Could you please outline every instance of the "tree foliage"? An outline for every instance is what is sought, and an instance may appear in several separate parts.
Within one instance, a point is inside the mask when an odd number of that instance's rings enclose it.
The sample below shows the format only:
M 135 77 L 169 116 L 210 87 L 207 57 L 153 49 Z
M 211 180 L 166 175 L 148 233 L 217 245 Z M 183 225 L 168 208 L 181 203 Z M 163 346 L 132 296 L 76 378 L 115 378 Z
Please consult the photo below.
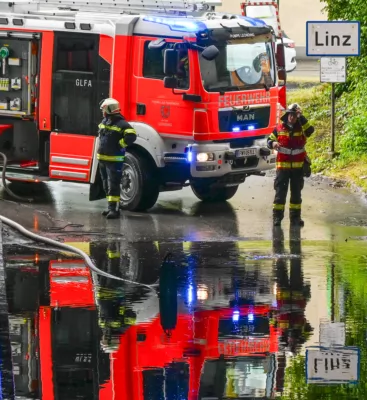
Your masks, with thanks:
M 343 134 L 340 141 L 340 146 L 341 150 L 345 155 L 354 157 L 366 153 L 367 147 L 367 96 L 366 92 L 367 84 L 367 9 L 365 0 L 322 0 L 328 13 L 328 20 L 350 20 L 359 21 L 361 25 L 361 53 L 360 57 L 350 57 L 348 60 L 348 80 L 347 85 L 339 86 L 339 93 L 346 98 L 347 110 Z

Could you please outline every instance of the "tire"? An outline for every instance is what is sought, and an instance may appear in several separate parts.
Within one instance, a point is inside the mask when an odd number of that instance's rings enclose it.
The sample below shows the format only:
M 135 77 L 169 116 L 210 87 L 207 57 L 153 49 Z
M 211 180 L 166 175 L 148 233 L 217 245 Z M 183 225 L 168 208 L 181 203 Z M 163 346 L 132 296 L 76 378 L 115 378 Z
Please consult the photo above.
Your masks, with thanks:
M 198 184 L 192 182 L 191 187 L 195 195 L 201 200 L 205 202 L 219 202 L 226 201 L 232 198 L 236 193 L 238 189 L 238 185 L 236 186 L 224 187 L 212 188 L 206 184 Z
M 135 211 L 146 211 L 154 206 L 159 196 L 159 187 L 156 176 L 156 167 L 152 165 L 152 163 L 136 152 L 128 152 L 126 156 L 122 172 L 122 178 L 120 188 L 120 207 L 122 210 Z

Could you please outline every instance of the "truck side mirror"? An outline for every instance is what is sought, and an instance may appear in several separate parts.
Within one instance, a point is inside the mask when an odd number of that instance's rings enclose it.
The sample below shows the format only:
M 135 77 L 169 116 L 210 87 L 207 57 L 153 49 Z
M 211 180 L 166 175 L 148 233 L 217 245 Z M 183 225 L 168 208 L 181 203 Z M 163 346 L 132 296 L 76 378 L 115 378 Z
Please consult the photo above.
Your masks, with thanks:
M 179 56 L 179 54 L 178 50 L 174 49 L 166 49 L 164 53 L 164 75 L 168 76 L 172 76 L 177 74 L 178 70 Z
M 164 81 L 164 86 L 165 88 L 174 89 L 178 87 L 178 81 L 176 77 L 165 77 L 163 83 Z
M 284 44 L 280 43 L 278 43 L 277 46 L 276 55 L 276 59 L 277 65 L 279 69 L 284 69 L 286 68 L 285 61 L 285 49 Z
M 211 45 L 206 48 L 205 48 L 201 54 L 204 59 L 208 61 L 212 61 L 213 60 L 218 56 L 219 52 L 218 48 L 216 46 L 212 45 Z

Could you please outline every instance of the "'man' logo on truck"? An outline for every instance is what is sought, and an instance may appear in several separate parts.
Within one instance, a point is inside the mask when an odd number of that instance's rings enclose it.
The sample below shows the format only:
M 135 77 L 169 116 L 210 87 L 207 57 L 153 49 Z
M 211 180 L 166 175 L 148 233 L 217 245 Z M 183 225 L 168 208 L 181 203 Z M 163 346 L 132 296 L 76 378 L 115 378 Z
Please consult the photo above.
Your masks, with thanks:
M 253 113 L 249 114 L 237 114 L 237 121 L 250 121 L 255 120 L 255 114 Z
M 76 86 L 81 87 L 92 87 L 92 82 L 91 80 L 83 79 L 85 80 L 81 79 L 76 79 Z

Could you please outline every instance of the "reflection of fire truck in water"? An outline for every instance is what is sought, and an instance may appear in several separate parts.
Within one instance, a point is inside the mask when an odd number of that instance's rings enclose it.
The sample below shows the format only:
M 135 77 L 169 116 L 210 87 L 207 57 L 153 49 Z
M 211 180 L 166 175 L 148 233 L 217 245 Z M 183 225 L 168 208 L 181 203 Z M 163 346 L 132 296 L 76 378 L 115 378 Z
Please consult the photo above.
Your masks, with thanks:
M 274 394 L 276 389 L 276 353 L 278 346 L 278 334 L 271 322 L 272 303 L 273 297 L 268 295 L 272 291 L 271 278 L 255 280 L 264 263 L 260 261 L 250 263 L 246 269 L 243 262 L 237 260 L 238 269 L 242 269 L 242 280 L 236 280 L 237 275 L 231 271 L 226 277 L 223 269 L 220 283 L 212 268 L 205 274 L 205 263 L 195 256 L 195 250 L 205 259 L 205 254 L 193 243 L 178 244 L 156 243 L 161 256 L 170 248 L 176 256 L 170 265 L 163 264 L 160 271 L 160 299 L 151 293 L 141 304 L 135 304 L 136 323 L 120 336 L 118 348 L 113 346 L 111 358 L 111 379 L 106 386 L 110 388 L 111 398 L 120 399 L 180 398 L 186 399 L 234 397 L 238 396 L 265 398 Z M 235 242 L 206 244 L 206 249 L 217 263 L 220 256 L 227 259 L 238 248 Z M 252 283 L 252 291 L 238 290 L 242 283 L 246 286 Z M 182 263 L 186 265 L 175 274 L 171 271 Z M 255 300 L 260 298 L 263 291 L 264 304 L 257 304 Z M 213 284 L 218 286 L 213 291 Z
M 189 184 L 199 199 L 222 201 L 232 197 L 246 177 L 274 167 L 275 157 L 266 147 L 265 141 L 277 122 L 280 105 L 285 106 L 285 86 L 279 87 L 279 78 L 284 80 L 284 46 L 277 43 L 272 29 L 259 19 L 216 13 L 213 6 L 221 4 L 219 0 L 200 3 L 163 0 L 157 3 L 138 1 L 104 2 L 82 1 L 35 0 L 31 1 L 16 0 L 1 3 L 0 38 L 0 53 L 2 68 L 2 89 L 8 96 L 0 101 L 0 151 L 7 154 L 11 168 L 6 175 L 9 180 L 38 182 L 53 179 L 91 184 L 90 201 L 104 196 L 98 172 L 96 128 L 101 118 L 99 102 L 110 95 L 120 101 L 122 113 L 138 132 L 137 140 L 127 151 L 121 184 L 121 207 L 130 210 L 148 209 L 154 205 L 160 192 L 181 189 Z M 179 60 L 185 60 L 185 74 L 179 69 Z
M 174 244 L 177 260 L 155 266 L 167 244 L 156 244 L 156 257 L 150 258 L 142 246 L 136 253 L 122 243 L 78 244 L 96 260 L 100 268 L 121 276 L 129 262 L 138 267 L 149 268 L 127 258 L 145 257 L 156 276 L 136 274 L 146 283 L 151 283 L 159 278 L 161 283 L 159 297 L 153 292 L 132 288 L 92 275 L 81 260 L 70 259 L 52 260 L 52 256 L 37 256 L 29 260 L 23 255 L 6 257 L 7 285 L 10 312 L 15 315 L 27 312 L 29 317 L 33 314 L 33 343 L 39 337 L 39 346 L 32 344 L 36 360 L 39 354 L 40 373 L 32 371 L 33 380 L 29 385 L 35 393 L 41 390 L 43 398 L 116 399 L 130 399 L 139 400 L 165 397 L 186 399 L 234 397 L 268 398 L 278 391 L 284 378 L 285 368 L 279 369 L 279 335 L 283 332 L 277 328 L 271 271 L 272 259 L 263 259 L 255 254 L 243 259 L 242 254 L 249 253 L 248 242 L 207 243 L 204 253 L 199 244 L 186 242 L 182 245 Z M 222 258 L 231 262 L 234 267 L 220 270 L 216 276 L 215 266 L 209 264 Z M 24 292 L 23 296 L 12 297 L 11 291 Z M 206 258 L 205 251 L 211 254 L 212 259 Z M 150 254 L 152 244 L 147 243 Z M 187 268 L 177 268 L 184 263 Z M 32 368 L 38 369 L 36 361 Z

